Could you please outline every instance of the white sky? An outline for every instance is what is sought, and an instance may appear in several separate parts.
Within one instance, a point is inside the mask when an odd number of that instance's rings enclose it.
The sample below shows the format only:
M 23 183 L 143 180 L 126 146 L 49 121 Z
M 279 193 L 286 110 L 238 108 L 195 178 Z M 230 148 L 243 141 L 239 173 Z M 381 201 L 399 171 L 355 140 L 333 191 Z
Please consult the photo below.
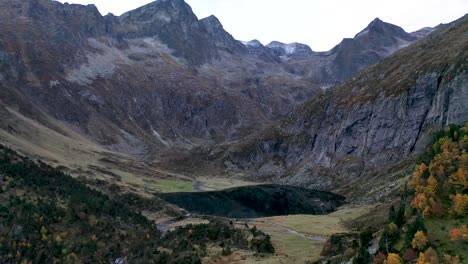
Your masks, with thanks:
M 246 40 L 259 39 L 264 45 L 274 40 L 287 43 L 294 42 L 309 44 L 314 51 L 325 51 L 330 49 L 340 42 L 344 37 L 352 37 L 367 26 L 376 16 L 385 21 L 400 26 L 409 32 L 428 26 L 435 26 L 441 23 L 447 23 L 459 18 L 468 12 L 468 0 L 185 0 L 191 6 L 198 18 L 214 15 L 219 18 L 226 30 L 239 40 Z M 60 2 L 87 4 L 94 3 L 102 14 L 112 13 L 118 15 L 153 1 L 151 0 L 60 0 Z

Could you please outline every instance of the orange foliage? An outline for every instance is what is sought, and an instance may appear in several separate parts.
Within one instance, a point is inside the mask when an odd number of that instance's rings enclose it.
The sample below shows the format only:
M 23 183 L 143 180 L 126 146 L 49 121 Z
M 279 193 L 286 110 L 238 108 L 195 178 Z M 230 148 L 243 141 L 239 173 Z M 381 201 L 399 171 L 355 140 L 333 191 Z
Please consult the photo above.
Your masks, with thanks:
M 468 242 L 468 227 L 465 225 L 464 225 L 459 228 L 455 228 L 449 231 L 450 242 L 451 241 L 455 243 L 456 242 Z
M 418 187 L 423 185 L 423 180 L 422 178 L 425 172 L 427 171 L 428 167 L 426 164 L 422 163 L 423 164 L 418 165 L 415 167 L 415 171 L 413 172 L 413 176 L 410 182 L 409 183 L 409 187 L 416 191 L 416 190 Z
M 419 250 L 423 250 L 426 246 L 428 242 L 428 240 L 426 236 L 423 231 L 417 231 L 412 241 L 412 247 L 415 249 Z
M 430 248 L 426 250 L 424 254 L 425 258 L 425 263 L 432 264 L 439 264 L 438 256 L 436 251 L 434 249 Z

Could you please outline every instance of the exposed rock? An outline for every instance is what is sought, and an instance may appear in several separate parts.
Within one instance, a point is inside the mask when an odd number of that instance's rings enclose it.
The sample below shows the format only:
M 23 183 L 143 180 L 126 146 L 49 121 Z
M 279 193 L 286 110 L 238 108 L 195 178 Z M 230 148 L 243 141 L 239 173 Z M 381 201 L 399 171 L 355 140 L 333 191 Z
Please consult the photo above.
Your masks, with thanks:
M 232 53 L 242 54 L 246 54 L 248 52 L 245 46 L 240 42 L 234 39 L 229 33 L 225 31 L 222 25 L 218 19 L 214 16 L 210 16 L 201 20 L 200 20 L 205 26 L 208 32 L 214 40 L 217 48 L 225 50 Z
M 464 34 L 468 20 L 466 16 L 439 30 L 431 36 L 392 56 L 381 63 L 360 73 L 351 80 L 314 98 L 277 125 L 241 142 L 232 145 L 222 159 L 225 164 L 230 164 L 229 169 L 239 172 L 244 172 L 251 178 L 265 179 L 265 175 L 261 175 L 257 172 L 275 160 L 276 169 L 267 171 L 271 174 L 268 178 L 278 182 L 324 189 L 333 189 L 344 186 L 388 169 L 409 158 L 419 155 L 426 147 L 433 131 L 441 129 L 450 124 L 461 124 L 468 120 L 468 75 L 466 42 Z
M 6 117 L 11 109 L 17 109 L 18 113 L 58 133 L 65 133 L 54 122 L 66 125 L 93 142 L 97 142 L 106 148 L 132 155 L 160 153 L 175 146 L 189 149 L 196 146 L 237 140 L 262 129 L 285 116 L 297 106 L 319 93 L 320 89 L 348 77 L 335 75 L 333 63 L 341 52 L 331 53 L 314 53 L 305 45 L 295 43 L 289 60 L 285 61 L 271 49 L 254 40 L 245 46 L 228 34 L 214 16 L 199 20 L 184 0 L 159 0 L 118 17 L 111 14 L 102 17 L 94 5 L 63 4 L 49 0 L 6 0 L 0 2 L 0 111 L 4 114 L 1 127 L 7 127 L 15 120 Z M 264 174 L 285 171 L 279 161 L 261 167 Z M 345 71 L 350 74 L 375 61 L 360 58 L 358 54 L 355 60 L 360 62 Z M 408 39 L 401 30 L 389 29 L 384 25 L 384 36 L 398 33 L 399 38 Z M 367 46 L 378 49 L 381 43 L 387 44 L 386 39 Z

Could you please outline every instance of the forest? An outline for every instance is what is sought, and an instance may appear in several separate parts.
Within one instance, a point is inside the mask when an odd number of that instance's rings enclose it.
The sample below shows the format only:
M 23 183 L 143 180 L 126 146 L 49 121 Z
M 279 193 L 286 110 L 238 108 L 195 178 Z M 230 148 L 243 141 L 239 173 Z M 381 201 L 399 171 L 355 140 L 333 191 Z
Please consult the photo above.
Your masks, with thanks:
M 270 253 L 274 252 L 269 236 L 255 229 L 238 229 L 228 222 L 214 219 L 208 224 L 188 226 L 171 231 L 162 238 L 155 223 L 149 220 L 138 211 L 135 194 L 116 195 L 111 198 L 106 194 L 102 193 L 40 161 L 35 161 L 20 155 L 8 148 L 0 145 L 0 263 L 107 263 L 123 261 L 130 263 L 201 263 L 208 246 L 217 246 L 221 255 L 228 255 L 238 249 L 245 249 L 260 253 Z

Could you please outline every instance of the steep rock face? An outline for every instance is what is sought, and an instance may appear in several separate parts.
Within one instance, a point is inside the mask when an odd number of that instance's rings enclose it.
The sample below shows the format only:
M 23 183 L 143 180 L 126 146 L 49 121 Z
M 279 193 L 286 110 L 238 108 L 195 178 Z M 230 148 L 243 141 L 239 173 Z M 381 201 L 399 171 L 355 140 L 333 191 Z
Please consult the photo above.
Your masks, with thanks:
M 120 24 L 114 27 L 114 33 L 124 37 L 137 38 L 152 37 L 156 36 L 170 48 L 174 50 L 176 56 L 180 56 L 186 59 L 192 64 L 199 65 L 211 61 L 218 56 L 215 44 L 208 33 L 203 23 L 195 15 L 192 11 L 189 5 L 182 0 L 159 0 L 147 5 L 126 13 L 119 17 Z
M 215 41 L 217 48 L 225 50 L 231 53 L 246 54 L 248 52 L 245 46 L 240 42 L 234 39 L 229 33 L 225 31 L 222 25 L 218 19 L 214 16 L 210 16 L 201 20 L 200 20 L 205 26 L 208 32 Z
M 289 113 L 294 107 L 316 95 L 323 84 L 337 82 L 328 65 L 333 56 L 313 54 L 303 60 L 296 58 L 284 63 L 271 49 L 253 41 L 244 46 L 230 36 L 215 17 L 209 17 L 200 21 L 183 0 L 159 0 L 118 17 L 111 15 L 101 16 L 95 6 L 70 5 L 48 0 L 6 0 L 0 2 L 0 111 L 8 116 L 11 109 L 59 133 L 64 132 L 50 120 L 59 122 L 107 148 L 133 154 L 154 153 L 174 147 L 192 148 L 193 146 L 237 140 L 263 128 Z M 5 117 L 1 127 L 6 128 L 15 122 Z M 309 50 L 294 44 L 297 50 Z
M 345 39 L 336 47 L 330 52 L 337 55 L 335 56 L 332 69 L 335 75 L 341 80 L 347 79 L 360 70 L 367 66 L 375 63 L 386 57 L 401 48 L 407 46 L 412 42 L 418 39 L 416 36 L 405 32 L 402 28 L 382 21 L 377 18 L 370 23 L 368 27 L 356 35 L 354 39 Z
M 144 153 L 150 150 L 158 150 L 174 146 L 190 147 L 194 144 L 218 142 L 241 137 L 271 121 L 264 108 L 246 96 L 224 89 L 216 78 L 208 78 L 200 75 L 194 65 L 215 58 L 218 52 L 213 35 L 209 34 L 204 24 L 198 21 L 184 1 L 159 1 L 119 17 L 109 15 L 103 18 L 94 6 L 69 5 L 47 0 L 31 0 L 25 1 L 9 0 L 0 2 L 0 76 L 1 96 L 0 107 L 17 109 L 20 113 L 49 127 L 51 119 L 57 119 L 97 142 L 107 147 L 128 153 Z M 8 127 L 6 118 L 1 127 Z M 168 47 L 173 42 L 179 46 Z
M 467 16 L 440 30 L 409 48 L 404 49 L 380 63 L 360 73 L 352 80 L 325 92 L 313 99 L 278 125 L 244 141 L 230 146 L 228 152 L 222 159 L 225 168 L 235 172 L 247 171 L 248 176 L 259 179 L 272 179 L 277 182 L 295 184 L 324 189 L 338 188 L 364 177 L 372 175 L 379 171 L 384 171 L 404 160 L 419 154 L 426 147 L 432 132 L 452 123 L 461 124 L 468 120 L 468 87 L 467 44 L 464 36 L 468 23 Z

